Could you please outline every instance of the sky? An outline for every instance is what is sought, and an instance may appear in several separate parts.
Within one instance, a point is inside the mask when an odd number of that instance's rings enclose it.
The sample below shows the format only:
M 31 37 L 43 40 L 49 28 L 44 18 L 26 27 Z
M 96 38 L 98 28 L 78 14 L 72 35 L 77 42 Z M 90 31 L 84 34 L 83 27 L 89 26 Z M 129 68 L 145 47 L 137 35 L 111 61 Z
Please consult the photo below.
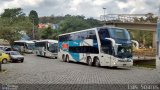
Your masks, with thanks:
M 27 16 L 31 10 L 36 10 L 39 16 L 49 16 L 53 15 L 56 16 L 60 15 L 62 16 L 67 14 L 74 15 L 85 15 L 83 16 L 88 17 L 99 18 L 101 14 L 102 16 L 104 13 L 104 12 L 103 8 L 107 8 L 105 10 L 105 14 L 145 14 L 150 12 L 156 14 L 158 13 L 158 6 L 160 6 L 160 0 L 0 0 L 0 13 L 3 13 L 5 8 L 16 8 L 20 7 L 22 8 L 24 13 L 26 13 Z

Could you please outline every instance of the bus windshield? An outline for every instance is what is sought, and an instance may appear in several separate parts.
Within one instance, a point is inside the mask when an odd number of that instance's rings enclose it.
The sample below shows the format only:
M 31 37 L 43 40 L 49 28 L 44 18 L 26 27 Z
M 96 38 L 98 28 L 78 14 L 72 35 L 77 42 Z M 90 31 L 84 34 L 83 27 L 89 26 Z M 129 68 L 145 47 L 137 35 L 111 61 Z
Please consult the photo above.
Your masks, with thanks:
M 58 51 L 58 44 L 56 43 L 49 43 L 49 47 L 48 47 L 50 52 L 55 53 L 59 52 Z
M 130 40 L 130 36 L 127 30 L 125 29 L 111 28 L 109 30 L 111 39 L 112 38 L 119 39 L 123 39 Z
M 117 52 L 117 57 L 120 58 L 131 58 L 132 56 L 132 47 L 130 46 L 119 46 Z
M 33 50 L 35 48 L 35 44 L 33 43 L 27 43 L 27 47 L 29 50 Z

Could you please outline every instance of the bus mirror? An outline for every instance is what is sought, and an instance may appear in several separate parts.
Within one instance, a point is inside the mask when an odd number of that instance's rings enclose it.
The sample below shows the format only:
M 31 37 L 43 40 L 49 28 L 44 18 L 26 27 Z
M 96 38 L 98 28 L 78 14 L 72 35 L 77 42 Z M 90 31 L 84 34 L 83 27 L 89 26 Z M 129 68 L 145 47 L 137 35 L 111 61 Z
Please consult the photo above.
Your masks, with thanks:
M 49 48 L 49 44 L 48 42 L 48 46 Z
M 116 43 L 114 39 L 110 38 L 104 38 L 107 40 L 111 41 L 113 47 L 115 47 Z
M 132 43 L 135 48 L 138 49 L 139 48 L 139 44 L 138 41 L 134 40 L 131 40 Z

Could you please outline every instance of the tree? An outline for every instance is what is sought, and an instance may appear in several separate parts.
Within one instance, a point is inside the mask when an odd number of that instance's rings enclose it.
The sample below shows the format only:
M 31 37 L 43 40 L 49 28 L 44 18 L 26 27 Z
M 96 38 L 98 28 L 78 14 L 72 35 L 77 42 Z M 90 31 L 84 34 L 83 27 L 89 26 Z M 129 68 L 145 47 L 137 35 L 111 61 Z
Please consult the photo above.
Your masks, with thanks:
M 6 9 L 3 11 L 5 12 L 1 14 L 1 18 L 9 18 L 11 22 L 13 22 L 17 20 L 18 19 L 24 19 L 25 17 L 25 13 L 23 13 L 21 8 L 15 8 L 11 9 Z
M 14 18 L 18 17 L 16 18 L 20 17 L 24 17 L 25 15 L 25 13 L 23 13 L 21 8 L 15 8 L 11 9 L 6 9 L 5 8 L 4 13 L 1 14 L 1 17 L 6 17 L 10 18 L 10 17 Z
M 15 40 L 19 40 L 21 37 L 21 33 L 19 32 L 23 31 L 28 32 L 31 28 L 32 23 L 30 22 L 28 17 L 25 17 L 25 14 L 23 13 L 21 8 L 18 8 L 14 9 L 5 9 L 5 11 L 6 12 L 2 13 L 0 20 L 0 38 L 3 39 L 7 40 L 11 45 L 12 45 Z
M 60 25 L 58 26 L 60 27 L 56 30 L 52 30 L 52 35 L 50 31 L 50 33 L 48 33 L 49 36 L 47 36 L 47 32 L 46 34 L 47 30 L 40 30 L 41 33 L 40 34 L 41 37 L 44 38 L 52 38 L 57 39 L 58 35 L 64 33 L 70 32 L 77 31 L 90 28 L 102 26 L 102 23 L 98 20 L 91 18 L 86 19 L 85 16 L 79 16 L 81 15 L 73 16 L 68 14 L 64 16 L 55 16 L 53 15 L 49 17 L 41 17 L 40 20 L 41 23 L 50 23 L 48 22 L 52 23 Z M 47 29 L 50 30 L 52 29 Z
M 39 21 L 38 15 L 36 11 L 35 10 L 31 10 L 29 14 L 29 18 L 33 23 L 34 21 L 34 25 L 38 25 Z
M 40 31 L 42 31 L 41 34 L 42 34 L 41 37 L 43 39 L 52 39 L 53 30 L 50 26 L 47 28 Z

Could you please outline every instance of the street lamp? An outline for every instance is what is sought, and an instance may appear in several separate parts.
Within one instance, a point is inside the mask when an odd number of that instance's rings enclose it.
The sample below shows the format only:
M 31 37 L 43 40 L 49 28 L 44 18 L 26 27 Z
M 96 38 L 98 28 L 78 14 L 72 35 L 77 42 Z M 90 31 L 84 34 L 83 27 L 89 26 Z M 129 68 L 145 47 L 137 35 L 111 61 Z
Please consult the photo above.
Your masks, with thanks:
M 104 7 L 103 6 L 104 14 L 104 22 L 105 20 L 105 12 L 106 8 Z

